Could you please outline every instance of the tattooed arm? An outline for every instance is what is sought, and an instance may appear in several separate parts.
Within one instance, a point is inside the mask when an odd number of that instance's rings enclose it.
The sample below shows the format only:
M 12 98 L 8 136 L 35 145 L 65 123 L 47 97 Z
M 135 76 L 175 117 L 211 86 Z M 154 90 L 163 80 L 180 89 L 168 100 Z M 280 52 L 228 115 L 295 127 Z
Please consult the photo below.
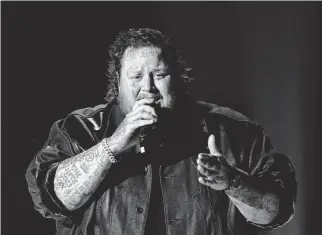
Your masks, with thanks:
M 57 196 L 67 209 L 72 210 L 79 208 L 86 202 L 95 191 L 100 183 L 105 177 L 110 164 L 103 146 L 102 142 L 101 142 L 91 148 L 75 156 L 65 160 L 59 164 L 54 180 L 54 189 Z M 115 145 L 112 141 L 108 140 L 108 143 L 112 151 L 116 152 Z
M 80 154 L 65 160 L 59 164 L 55 175 L 54 184 L 54 189 L 58 198 L 65 206 L 68 210 L 74 210 L 82 206 L 91 196 L 95 191 L 101 182 L 106 176 L 111 163 L 108 161 L 107 154 L 104 149 L 102 141 L 88 150 Z M 153 123 L 157 122 L 156 113 L 153 107 L 147 105 L 154 102 L 154 97 L 144 98 L 136 102 L 132 111 L 133 112 L 128 113 L 111 137 L 107 139 L 108 144 L 115 157 L 127 149 L 137 145 L 139 141 L 140 131 L 141 127 L 153 124 Z
M 214 135 L 211 135 L 208 140 L 208 147 L 210 151 L 210 154 L 203 153 L 199 154 L 197 162 L 198 166 L 197 168 L 203 177 L 199 177 L 199 182 L 216 190 L 224 190 L 246 219 L 256 224 L 265 225 L 272 223 L 279 213 L 279 208 L 280 200 L 278 196 L 272 192 L 277 190 L 269 188 L 269 184 L 264 181 L 263 179 L 249 176 L 243 175 L 229 165 L 219 152 L 217 148 Z M 232 177 L 239 181 L 239 186 L 233 187 L 231 182 Z
M 280 198 L 275 194 L 271 192 L 265 192 L 259 189 L 264 187 L 258 185 L 263 184 L 259 179 L 253 178 L 249 176 L 243 176 L 243 180 L 239 180 L 238 175 L 237 178 L 240 183 L 241 184 L 237 187 L 232 186 L 225 191 L 232 201 L 247 220 L 257 224 L 266 225 L 272 223 L 279 213 L 280 203 Z
M 217 159 L 217 158 L 210 157 L 205 154 L 199 154 L 199 159 L 197 160 L 199 172 L 203 175 L 199 178 L 199 182 L 208 186 L 216 190 L 225 190 L 227 194 L 245 218 L 250 221 L 256 224 L 265 225 L 272 223 L 279 213 L 279 208 L 280 200 L 278 196 L 272 192 L 277 190 L 267 188 L 269 187 L 262 179 L 243 175 L 240 185 L 237 187 L 230 186 L 230 174 L 235 171 L 221 158 Z M 267 186 L 266 190 L 263 186 Z

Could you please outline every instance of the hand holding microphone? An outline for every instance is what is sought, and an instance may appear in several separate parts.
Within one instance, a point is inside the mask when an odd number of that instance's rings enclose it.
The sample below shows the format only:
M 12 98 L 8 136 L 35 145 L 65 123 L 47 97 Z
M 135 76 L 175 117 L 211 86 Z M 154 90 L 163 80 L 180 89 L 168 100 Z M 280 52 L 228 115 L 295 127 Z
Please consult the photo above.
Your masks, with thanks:
M 145 126 L 141 128 L 140 141 L 140 151 L 141 153 L 145 153 L 146 151 L 146 145 L 148 145 L 150 144 L 148 143 L 152 141 L 151 137 L 152 139 L 153 134 L 155 134 L 155 130 L 157 126 L 157 123 L 153 123 L 153 124 L 146 126 Z M 159 102 L 155 102 L 150 105 L 155 111 L 158 107 Z M 150 138 L 149 141 L 148 140 L 147 138 Z
M 144 93 L 144 95 L 140 95 L 134 105 L 132 111 L 127 114 L 124 119 L 116 130 L 113 134 L 109 139 L 112 144 L 116 145 L 114 149 L 114 154 L 116 155 L 140 143 L 142 131 L 144 135 L 148 135 L 147 130 L 144 130 L 144 128 L 152 125 L 157 123 L 158 119 L 157 114 L 153 106 L 157 104 L 156 103 L 157 95 L 150 93 Z M 143 144 L 146 138 L 143 136 Z
M 141 128 L 140 139 L 139 138 L 140 144 L 140 152 L 145 154 L 147 145 L 150 145 L 152 140 L 151 138 L 156 128 L 157 124 L 155 121 L 153 124 L 145 126 Z M 140 99 L 136 104 L 140 105 L 141 102 L 146 102 L 143 100 L 148 99 L 153 99 L 153 102 L 145 103 L 147 105 L 151 107 L 155 111 L 157 110 L 160 104 L 161 100 L 159 99 L 160 97 L 161 96 L 150 93 L 143 92 L 142 94 L 141 92 L 141 97 L 139 96 L 138 95 L 138 99 Z M 150 97 L 152 98 L 140 98 L 142 97 Z M 134 105 L 133 109 L 137 108 L 136 107 L 136 105 Z M 158 116 L 155 117 L 158 118 Z

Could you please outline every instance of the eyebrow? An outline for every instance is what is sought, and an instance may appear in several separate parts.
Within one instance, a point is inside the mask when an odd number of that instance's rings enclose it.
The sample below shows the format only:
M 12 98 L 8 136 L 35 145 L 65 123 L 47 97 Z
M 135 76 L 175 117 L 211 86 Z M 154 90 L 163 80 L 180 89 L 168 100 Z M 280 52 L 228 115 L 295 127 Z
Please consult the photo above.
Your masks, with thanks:
M 135 65 L 133 66 L 131 66 L 128 70 L 128 72 L 135 73 L 142 71 L 141 70 L 141 68 Z
M 151 72 L 162 72 L 166 70 L 166 68 L 162 69 L 156 69 Z
M 152 73 L 153 72 L 167 71 L 169 68 L 170 67 L 166 65 L 162 65 L 162 67 L 160 67 L 160 64 L 157 68 L 153 69 Z
M 141 69 L 130 69 L 129 72 L 132 73 L 136 73 L 141 72 Z

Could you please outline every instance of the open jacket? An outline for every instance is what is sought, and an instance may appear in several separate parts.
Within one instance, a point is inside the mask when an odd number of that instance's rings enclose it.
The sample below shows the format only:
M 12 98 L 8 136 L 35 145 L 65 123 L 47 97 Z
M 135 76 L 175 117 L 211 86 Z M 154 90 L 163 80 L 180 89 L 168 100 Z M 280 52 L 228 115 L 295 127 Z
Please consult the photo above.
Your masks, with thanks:
M 185 116 L 185 120 L 173 126 L 176 130 L 158 151 L 154 153 L 156 158 L 165 159 L 161 165 L 158 172 L 160 179 L 166 229 L 168 235 L 220 234 L 248 235 L 255 234 L 259 231 L 268 230 L 278 227 L 290 220 L 294 213 L 294 206 L 296 195 L 296 185 L 294 169 L 288 158 L 282 154 L 277 153 L 273 148 L 269 138 L 259 124 L 250 120 L 243 115 L 230 109 L 203 102 L 193 104 Z M 144 234 L 150 200 L 152 176 L 152 166 L 143 158 L 137 157 L 124 153 L 123 160 L 118 163 L 110 163 L 106 178 L 100 185 L 93 197 L 82 207 L 74 211 L 68 211 L 56 196 L 54 190 L 53 181 L 58 164 L 65 159 L 76 155 L 98 143 L 104 138 L 112 135 L 115 128 L 109 123 L 112 107 L 116 104 L 111 103 L 75 111 L 65 118 L 54 123 L 50 131 L 48 139 L 43 147 L 36 155 L 30 164 L 26 173 L 29 191 L 37 211 L 47 218 L 52 218 L 56 220 L 57 235 L 89 235 Z M 214 134 L 219 143 L 220 148 L 229 164 L 245 174 L 262 179 L 268 190 L 273 187 L 281 199 L 280 213 L 273 223 L 264 226 L 255 224 L 245 219 L 224 191 L 216 191 L 198 182 L 199 173 L 195 166 L 198 153 L 203 152 L 210 152 L 207 148 L 207 140 L 210 134 Z M 230 142 L 230 154 L 225 154 L 227 147 L 220 140 L 220 131 L 223 127 Z

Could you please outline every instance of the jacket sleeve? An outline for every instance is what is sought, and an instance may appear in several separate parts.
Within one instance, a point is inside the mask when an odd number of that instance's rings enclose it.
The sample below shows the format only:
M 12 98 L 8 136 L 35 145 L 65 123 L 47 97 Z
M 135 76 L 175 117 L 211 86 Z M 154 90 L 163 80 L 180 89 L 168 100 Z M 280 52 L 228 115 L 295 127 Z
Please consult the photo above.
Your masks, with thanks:
M 249 224 L 253 228 L 257 230 L 270 230 L 281 226 L 289 221 L 293 217 L 295 210 L 295 205 L 297 190 L 297 185 L 295 177 L 295 170 L 288 157 L 283 154 L 277 152 L 274 148 L 270 139 L 262 127 L 257 123 L 250 120 L 241 114 L 229 109 L 225 109 L 219 110 L 217 107 L 206 119 L 206 127 L 208 134 L 214 134 L 216 138 L 216 142 L 228 163 L 242 174 L 252 177 L 259 183 L 258 189 L 266 192 L 276 193 L 281 199 L 279 213 L 275 220 L 271 223 L 267 225 L 254 224 L 250 221 L 246 221 L 231 200 L 228 213 L 228 224 L 235 228 Z
M 54 191 L 53 183 L 56 170 L 60 162 L 77 154 L 73 150 L 71 142 L 67 134 L 61 130 L 60 125 L 62 121 L 56 121 L 53 125 L 50 131 L 48 139 L 43 147 L 35 156 L 31 162 L 26 172 L 26 178 L 30 194 L 34 203 L 35 209 L 41 213 L 44 217 L 58 220 L 73 217 L 73 213 L 66 210 L 63 205 L 57 197 Z
M 246 130 L 244 133 L 245 138 L 242 138 L 242 145 L 239 146 L 236 161 L 236 166 L 250 176 L 258 179 L 255 180 L 260 182 L 258 190 L 275 193 L 280 197 L 280 204 L 279 213 L 275 220 L 271 224 L 265 225 L 261 225 L 246 221 L 249 223 L 261 229 L 268 230 L 279 227 L 286 223 L 293 217 L 295 210 L 295 205 L 297 190 L 297 184 L 295 178 L 295 170 L 288 157 L 280 153 L 276 152 L 272 145 L 271 141 L 261 126 L 256 123 L 246 122 L 244 126 Z

